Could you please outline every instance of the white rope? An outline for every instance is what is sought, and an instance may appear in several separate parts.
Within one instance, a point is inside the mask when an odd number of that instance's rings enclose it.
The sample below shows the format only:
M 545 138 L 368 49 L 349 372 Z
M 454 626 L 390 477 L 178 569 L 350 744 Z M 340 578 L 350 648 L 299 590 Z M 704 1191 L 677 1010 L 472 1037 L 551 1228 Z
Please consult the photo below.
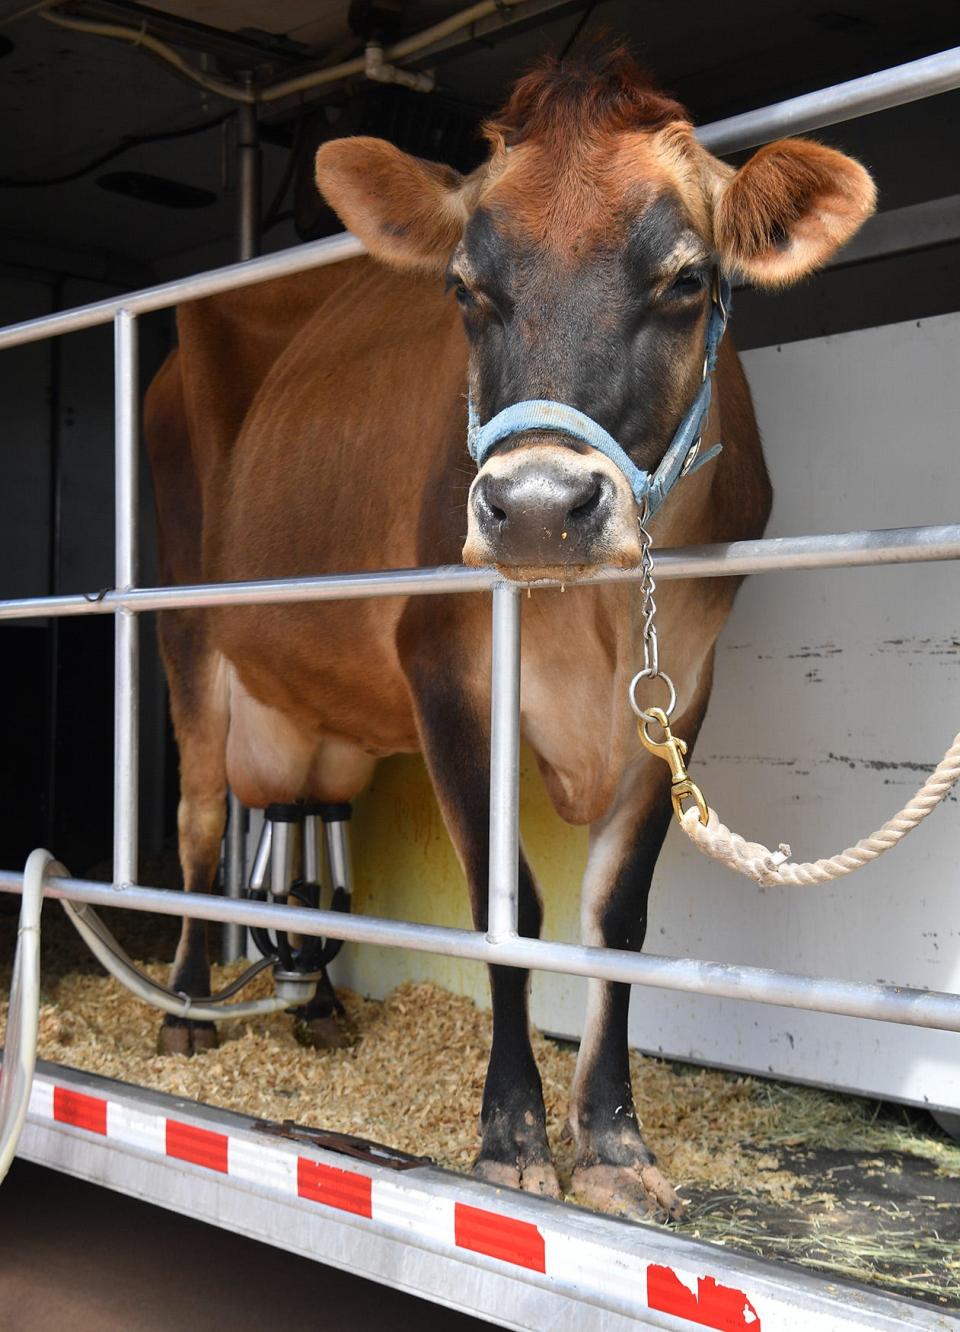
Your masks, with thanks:
M 883 824 L 881 828 L 836 855 L 813 862 L 798 863 L 789 860 L 790 847 L 782 843 L 776 852 L 758 843 L 749 842 L 725 826 L 711 807 L 707 825 L 701 825 L 695 806 L 683 812 L 680 821 L 685 833 L 701 851 L 763 886 L 810 885 L 827 882 L 847 874 L 873 861 L 896 845 L 928 816 L 946 796 L 960 777 L 960 737 L 959 733 L 939 765 L 903 809 Z

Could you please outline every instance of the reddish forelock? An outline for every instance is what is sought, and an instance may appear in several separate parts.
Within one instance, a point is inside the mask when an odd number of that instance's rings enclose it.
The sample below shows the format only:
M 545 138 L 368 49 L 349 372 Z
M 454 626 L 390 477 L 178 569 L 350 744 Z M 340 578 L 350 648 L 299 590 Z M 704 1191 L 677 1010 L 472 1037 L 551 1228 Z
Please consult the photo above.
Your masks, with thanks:
M 494 143 L 501 139 L 509 147 L 532 139 L 557 138 L 564 142 L 587 135 L 593 138 L 632 129 L 660 129 L 674 121 L 690 122 L 686 109 L 657 89 L 650 78 L 623 44 L 610 44 L 605 38 L 591 46 L 574 60 L 559 61 L 555 56 L 548 56 L 519 81 L 505 107 L 484 126 L 487 137 Z

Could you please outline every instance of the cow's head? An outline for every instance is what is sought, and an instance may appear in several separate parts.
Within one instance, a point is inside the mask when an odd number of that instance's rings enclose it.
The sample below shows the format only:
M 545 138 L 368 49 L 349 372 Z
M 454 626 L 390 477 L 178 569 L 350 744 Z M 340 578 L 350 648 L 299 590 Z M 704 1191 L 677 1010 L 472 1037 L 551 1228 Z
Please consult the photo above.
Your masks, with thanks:
M 459 303 L 470 346 L 470 391 L 481 423 L 515 402 L 543 398 L 577 407 L 606 429 L 640 468 L 655 470 L 701 383 L 713 267 L 766 288 L 785 286 L 821 266 L 873 210 L 872 179 L 857 162 L 815 142 L 787 139 L 762 148 L 736 171 L 701 148 L 683 108 L 656 92 L 623 49 L 607 49 L 574 66 L 550 61 L 520 81 L 504 111 L 485 128 L 491 149 L 488 161 L 469 177 L 410 156 L 375 138 L 346 138 L 323 145 L 316 161 L 319 188 L 373 255 L 391 264 L 433 272 L 447 283 Z M 464 561 L 473 564 L 493 563 L 518 580 L 557 571 L 572 577 L 603 564 L 630 566 L 640 559 L 636 501 L 624 474 L 602 452 L 539 427 L 506 439 L 485 459 L 470 489 Z

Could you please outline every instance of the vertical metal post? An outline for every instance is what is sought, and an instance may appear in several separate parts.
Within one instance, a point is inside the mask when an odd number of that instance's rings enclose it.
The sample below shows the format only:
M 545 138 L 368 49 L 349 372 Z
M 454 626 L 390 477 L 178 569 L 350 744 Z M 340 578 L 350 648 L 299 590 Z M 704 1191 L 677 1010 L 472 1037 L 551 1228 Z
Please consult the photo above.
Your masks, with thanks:
M 238 258 L 244 260 L 255 257 L 259 251 L 260 193 L 260 152 L 256 105 L 242 103 L 237 112 Z M 240 898 L 243 892 L 245 873 L 245 811 L 232 791 L 229 796 L 227 835 L 224 852 L 224 892 L 227 897 Z M 230 923 L 223 926 L 221 950 L 222 961 L 228 962 L 244 956 L 247 929 L 239 924 Z
M 519 793 L 520 631 L 520 590 L 515 585 L 500 583 L 494 587 L 492 597 L 490 812 L 489 839 L 488 922 L 487 938 L 492 942 L 516 936 L 518 927 Z
M 50 342 L 49 372 L 50 382 L 48 407 L 49 445 L 47 575 L 48 595 L 58 594 L 61 552 L 62 504 L 62 433 L 61 424 L 62 340 L 54 337 Z M 43 826 L 44 844 L 49 848 L 57 843 L 56 801 L 59 676 L 59 618 L 51 617 L 46 622 L 46 660 L 44 762 L 46 782 L 44 795 Z M 51 285 L 51 312 L 62 310 L 65 279 L 60 277 Z
M 136 882 L 138 858 L 139 768 L 139 625 L 136 613 L 119 609 L 115 615 L 114 851 L 113 880 L 119 886 Z M 117 589 L 130 589 L 136 584 L 138 557 L 139 376 L 138 371 L 138 331 L 135 316 L 121 309 L 115 317 L 115 582 Z
M 257 108 L 255 104 L 240 104 L 237 113 L 237 155 L 238 207 L 238 259 L 245 260 L 255 257 L 259 253 L 260 239 L 259 231 L 260 211 L 261 160 L 257 118 Z

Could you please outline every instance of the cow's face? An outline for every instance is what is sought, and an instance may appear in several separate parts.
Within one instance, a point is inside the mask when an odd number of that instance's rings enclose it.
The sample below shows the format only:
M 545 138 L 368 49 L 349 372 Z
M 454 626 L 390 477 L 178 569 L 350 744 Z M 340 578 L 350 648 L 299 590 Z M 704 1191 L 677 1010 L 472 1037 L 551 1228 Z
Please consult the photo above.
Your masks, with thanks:
M 530 143 L 512 148 L 472 214 L 448 265 L 447 279 L 459 303 L 471 348 L 470 387 L 477 418 L 484 423 L 513 403 L 544 399 L 576 407 L 606 429 L 639 467 L 652 472 L 660 461 L 701 382 L 712 275 L 712 247 L 704 235 L 706 218 L 695 218 L 659 161 L 653 137 L 634 133 L 596 150 L 575 177 L 559 181 L 547 147 Z M 564 434 L 538 429 L 509 437 L 495 447 L 480 468 L 469 497 L 465 562 L 497 565 L 520 578 L 551 572 L 570 577 L 602 565 L 635 565 L 640 556 L 636 500 L 624 472 L 604 454 Z
M 860 164 L 818 144 L 790 139 L 763 148 L 737 173 L 700 148 L 681 108 L 654 93 L 622 52 L 610 54 L 580 73 L 549 65 L 522 80 L 502 117 L 488 127 L 491 159 L 470 177 L 409 157 L 378 139 L 343 139 L 323 146 L 317 158 L 319 188 L 372 252 L 389 262 L 442 274 L 460 307 L 470 347 L 470 391 L 478 421 L 485 422 L 513 403 L 542 398 L 576 407 L 608 430 L 641 469 L 655 470 L 701 383 L 713 265 L 765 286 L 785 286 L 823 263 L 873 210 L 874 185 Z M 637 504 L 625 475 L 602 453 L 563 434 L 538 429 L 505 438 L 485 459 L 470 489 L 464 562 L 496 565 L 518 581 L 554 573 L 571 579 L 604 565 L 634 566 L 640 558 Z

